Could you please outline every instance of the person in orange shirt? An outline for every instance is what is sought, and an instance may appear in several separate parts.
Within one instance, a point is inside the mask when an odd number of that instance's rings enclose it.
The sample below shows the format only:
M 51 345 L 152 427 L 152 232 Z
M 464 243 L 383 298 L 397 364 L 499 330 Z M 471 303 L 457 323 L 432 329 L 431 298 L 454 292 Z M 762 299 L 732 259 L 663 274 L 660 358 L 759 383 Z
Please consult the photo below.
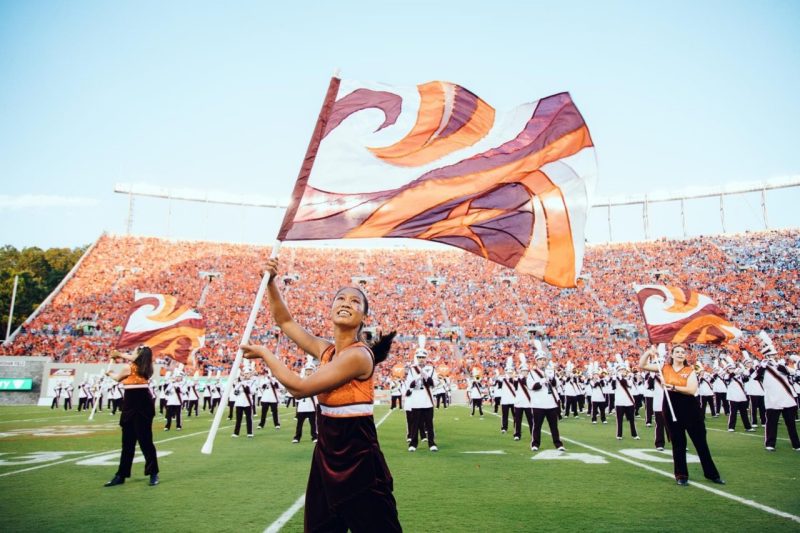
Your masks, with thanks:
M 364 322 L 370 309 L 366 296 L 359 288 L 346 287 L 339 290 L 334 297 L 329 316 L 333 324 L 333 343 L 309 333 L 293 319 L 275 282 L 278 266 L 277 259 L 269 259 L 266 264 L 269 273 L 268 296 L 271 316 L 282 331 L 306 353 L 320 360 L 319 370 L 304 379 L 291 370 L 264 346 L 242 345 L 243 355 L 249 359 L 262 358 L 276 379 L 294 396 L 300 398 L 317 395 L 319 402 L 317 421 L 318 441 L 315 447 L 306 493 L 304 524 L 305 531 L 401 531 L 393 489 L 393 480 L 379 445 L 373 416 L 375 365 L 385 360 L 396 332 L 378 336 L 374 343 L 366 344 L 363 336 Z
M 148 346 L 140 346 L 134 354 L 123 354 L 115 350 L 111 354 L 111 358 L 121 358 L 131 363 L 117 374 L 108 370 L 105 374 L 123 385 L 124 393 L 119 424 L 122 428 L 122 448 L 118 473 L 104 486 L 109 487 L 122 484 L 131 476 L 131 468 L 134 457 L 135 447 L 137 440 L 145 460 L 145 474 L 150 476 L 149 486 L 154 486 L 159 483 L 157 454 L 152 437 L 152 422 L 155 415 L 154 399 L 149 388 L 148 382 L 153 373 L 152 352 Z
M 671 439 L 675 476 L 678 486 L 688 486 L 688 471 L 686 459 L 687 433 L 691 439 L 699 456 L 705 477 L 714 483 L 724 484 L 711 456 L 706 437 L 706 429 L 699 402 L 696 396 L 698 385 L 697 377 L 693 368 L 686 364 L 687 350 L 683 345 L 675 344 L 672 349 L 671 358 L 660 367 L 655 361 L 658 352 L 652 346 L 641 355 L 639 363 L 640 369 L 656 372 L 661 372 L 663 376 L 665 395 L 663 406 L 663 413 Z M 668 402 L 665 394 L 669 395 Z

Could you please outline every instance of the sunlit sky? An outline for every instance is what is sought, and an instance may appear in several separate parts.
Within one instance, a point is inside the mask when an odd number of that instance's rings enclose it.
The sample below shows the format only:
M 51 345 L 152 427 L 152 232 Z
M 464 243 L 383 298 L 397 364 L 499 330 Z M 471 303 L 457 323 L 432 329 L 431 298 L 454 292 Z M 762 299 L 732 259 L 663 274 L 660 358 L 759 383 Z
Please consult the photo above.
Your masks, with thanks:
M 432 80 L 448 80 L 463 85 L 500 110 L 562 91 L 570 92 L 591 130 L 599 161 L 598 195 L 605 196 L 754 181 L 800 174 L 797 126 L 800 122 L 800 3 L 793 1 L 743 2 L 529 2 L 184 2 L 0 1 L 0 243 L 20 246 L 76 246 L 91 243 L 104 231 L 125 233 L 129 198 L 113 192 L 115 182 L 138 183 L 251 195 L 289 196 L 329 80 L 336 67 L 344 77 L 408 86 Z M 283 213 L 279 211 L 137 198 L 132 229 L 135 234 L 271 244 Z M 728 230 L 763 229 L 759 195 L 744 195 L 726 200 Z M 768 193 L 769 222 L 772 227 L 798 226 L 799 189 Z M 695 201 L 687 208 L 691 234 L 721 232 L 718 199 Z M 616 215 L 614 239 L 642 239 L 640 211 L 621 208 Z M 680 235 L 680 211 L 674 204 L 654 207 L 650 224 L 667 235 Z M 594 243 L 608 238 L 605 212 L 589 217 L 588 239 Z

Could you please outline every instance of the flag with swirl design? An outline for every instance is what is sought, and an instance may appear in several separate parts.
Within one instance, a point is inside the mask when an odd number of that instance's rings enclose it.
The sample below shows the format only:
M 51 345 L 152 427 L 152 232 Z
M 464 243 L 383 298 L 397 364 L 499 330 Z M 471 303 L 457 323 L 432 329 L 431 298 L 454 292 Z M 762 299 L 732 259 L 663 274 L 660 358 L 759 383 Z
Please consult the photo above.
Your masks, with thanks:
M 650 343 L 681 343 L 714 344 L 725 343 L 741 336 L 741 332 L 727 318 L 724 312 L 707 296 L 691 290 L 677 287 L 660 285 L 634 285 L 637 299 L 645 321 Z
M 455 246 L 560 287 L 574 287 L 582 265 L 585 221 L 596 179 L 595 149 L 587 126 L 568 93 L 559 93 L 502 113 L 462 86 L 440 80 L 405 88 L 333 78 L 304 167 L 293 194 L 293 204 L 279 232 L 279 241 L 352 238 L 417 238 Z
M 193 364 L 194 353 L 204 346 L 205 321 L 198 312 L 185 305 L 179 304 L 177 298 L 171 295 L 141 293 L 137 291 L 134 303 L 129 313 L 117 346 L 119 350 L 128 350 L 144 344 L 152 349 L 154 356 L 165 355 L 183 364 Z

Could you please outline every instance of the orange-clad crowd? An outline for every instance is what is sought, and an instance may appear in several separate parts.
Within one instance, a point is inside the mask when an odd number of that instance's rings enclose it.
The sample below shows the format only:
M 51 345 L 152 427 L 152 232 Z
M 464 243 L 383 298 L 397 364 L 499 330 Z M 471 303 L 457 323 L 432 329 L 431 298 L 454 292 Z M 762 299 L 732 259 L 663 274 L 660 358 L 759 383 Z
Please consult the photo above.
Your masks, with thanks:
M 559 289 L 459 250 L 352 249 L 284 247 L 280 255 L 284 296 L 297 321 L 315 334 L 328 335 L 328 310 L 336 289 L 345 285 L 361 285 L 370 298 L 370 325 L 400 332 L 390 364 L 382 365 L 380 379 L 389 380 L 392 365 L 411 359 L 419 335 L 426 335 L 430 362 L 449 367 L 456 381 L 463 385 L 467 370 L 479 365 L 488 374 L 510 356 L 533 352 L 533 340 L 539 338 L 558 364 L 570 360 L 578 366 L 613 358 L 616 353 L 633 358 L 646 346 L 647 340 L 632 285 L 653 283 L 690 287 L 711 297 L 747 335 L 724 351 L 735 358 L 743 346 L 757 352 L 753 334 L 762 329 L 769 331 L 780 350 L 797 350 L 800 318 L 800 230 L 587 246 L 578 289 Z M 103 235 L 61 292 L 0 353 L 19 355 L 46 355 L 58 362 L 93 362 L 105 359 L 115 343 L 136 291 L 170 294 L 201 312 L 207 322 L 206 345 L 196 355 L 200 371 L 228 371 L 241 337 L 261 275 L 261 266 L 269 255 L 269 247 Z M 291 343 L 277 336 L 267 309 L 261 309 L 253 332 L 252 341 L 268 343 L 298 369 L 306 360 Z M 701 356 L 719 354 L 720 347 L 697 347 Z

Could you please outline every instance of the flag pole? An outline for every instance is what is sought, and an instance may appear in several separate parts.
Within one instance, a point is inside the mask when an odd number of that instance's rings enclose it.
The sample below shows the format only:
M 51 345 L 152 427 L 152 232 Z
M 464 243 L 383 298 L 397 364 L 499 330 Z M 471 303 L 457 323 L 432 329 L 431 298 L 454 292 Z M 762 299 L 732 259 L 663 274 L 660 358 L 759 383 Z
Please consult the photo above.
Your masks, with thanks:
M 298 209 L 316 157 L 319 146 L 325 133 L 325 129 L 340 86 L 339 70 L 337 67 L 330 81 L 329 86 L 302 164 L 286 211 L 274 245 L 273 246 L 270 258 L 275 259 L 288 232 L 291 228 Z M 271 276 L 265 271 L 262 277 L 240 344 L 247 344 L 249 339 Z M 243 351 L 239 347 L 220 401 L 221 406 L 226 405 L 234 382 L 239 373 L 239 369 L 243 356 Z M 219 408 L 216 414 L 201 452 L 207 455 L 212 453 L 214 440 L 221 422 L 223 409 Z

